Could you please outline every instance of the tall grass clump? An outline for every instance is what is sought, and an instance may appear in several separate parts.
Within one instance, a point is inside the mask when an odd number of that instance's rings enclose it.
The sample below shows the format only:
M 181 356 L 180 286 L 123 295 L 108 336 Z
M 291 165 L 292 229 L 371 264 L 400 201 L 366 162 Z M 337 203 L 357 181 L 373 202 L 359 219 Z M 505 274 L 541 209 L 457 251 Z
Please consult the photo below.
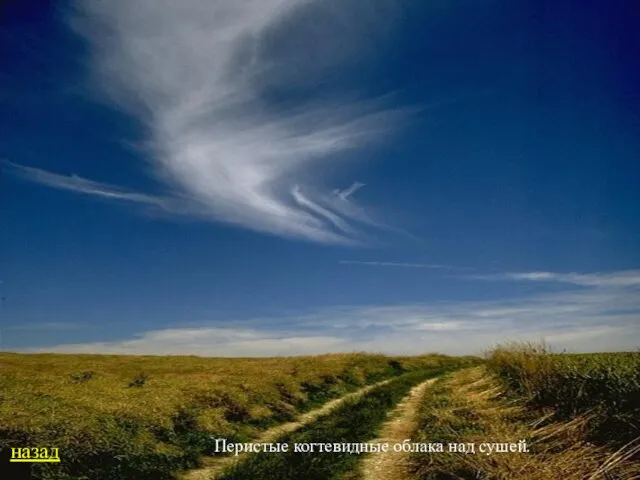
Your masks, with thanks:
M 597 445 L 586 440 L 590 430 L 591 416 L 583 414 L 566 421 L 552 421 L 547 413 L 532 411 L 526 406 L 525 397 L 515 399 L 503 396 L 504 384 L 496 375 L 488 373 L 485 366 L 463 370 L 437 380 L 433 386 L 426 390 L 418 411 L 418 423 L 413 440 L 420 442 L 436 442 L 475 445 L 475 454 L 453 452 L 446 448 L 440 453 L 415 452 L 411 454 L 409 467 L 413 478 L 424 480 L 481 479 L 504 480 L 636 480 L 640 478 L 640 460 L 634 459 L 640 451 L 640 440 L 617 448 L 610 445 Z M 522 440 L 527 444 L 526 452 L 497 450 L 490 455 L 482 454 L 480 445 L 485 442 L 504 442 L 514 444 Z
M 499 347 L 489 353 L 487 366 L 502 379 L 508 390 L 524 398 L 530 407 L 551 408 L 555 420 L 568 420 L 582 414 L 589 414 L 593 419 L 591 426 L 593 440 L 613 441 L 624 443 L 632 440 L 640 435 L 640 352 L 581 354 L 553 353 L 543 345 L 529 344 L 513 344 Z

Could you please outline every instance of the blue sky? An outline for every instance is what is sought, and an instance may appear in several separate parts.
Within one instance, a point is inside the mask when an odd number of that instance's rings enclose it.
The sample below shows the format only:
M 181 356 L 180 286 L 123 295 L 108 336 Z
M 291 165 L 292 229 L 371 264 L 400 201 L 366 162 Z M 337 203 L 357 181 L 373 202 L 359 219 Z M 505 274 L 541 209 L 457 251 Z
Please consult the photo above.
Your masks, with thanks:
M 555 347 L 579 351 L 636 349 L 640 344 L 640 36 L 631 2 L 474 0 L 419 2 L 380 0 L 300 1 L 288 0 L 165 0 L 52 2 L 27 0 L 5 2 L 0 9 L 0 140 L 1 177 L 0 244 L 1 350 L 224 355 L 280 355 L 362 350 L 392 353 L 476 353 L 502 340 L 545 340 Z

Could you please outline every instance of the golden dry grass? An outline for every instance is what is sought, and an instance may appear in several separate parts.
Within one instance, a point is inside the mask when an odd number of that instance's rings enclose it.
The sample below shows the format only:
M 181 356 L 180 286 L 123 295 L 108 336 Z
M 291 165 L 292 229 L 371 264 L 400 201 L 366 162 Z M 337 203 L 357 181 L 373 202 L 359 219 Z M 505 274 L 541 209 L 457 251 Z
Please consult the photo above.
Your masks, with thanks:
M 565 422 L 550 422 L 551 414 L 535 421 L 521 402 L 506 401 L 503 395 L 503 384 L 482 366 L 457 373 L 427 392 L 422 404 L 420 441 L 437 442 L 476 443 L 476 454 L 452 453 L 442 453 L 413 455 L 414 472 L 420 479 L 479 479 L 506 480 L 511 479 L 534 480 L 560 479 L 567 480 L 630 480 L 640 478 L 640 464 L 630 459 L 639 450 L 638 442 L 629 444 L 617 452 L 605 446 L 596 446 L 586 441 L 590 420 L 589 416 L 582 415 Z M 526 439 L 530 451 L 526 453 L 495 453 L 488 455 L 477 451 L 478 445 L 485 442 L 516 442 Z
M 640 352 L 583 354 L 559 354 L 550 352 L 544 344 L 514 343 L 495 348 L 488 356 L 487 366 L 496 373 L 512 395 L 524 399 L 528 407 L 535 409 L 548 408 L 553 411 L 555 420 L 570 420 L 582 414 L 591 414 L 590 437 L 595 443 L 603 443 L 615 440 L 619 447 L 640 436 Z
M 244 440 L 275 424 L 293 419 L 299 413 L 368 383 L 442 361 L 446 356 L 432 356 L 392 358 L 386 356 L 353 353 L 302 357 L 228 359 L 223 358 L 39 354 L 0 354 L 0 448 L 30 445 L 58 447 L 63 461 L 60 467 L 78 475 L 90 473 L 89 478 L 115 479 L 134 478 L 172 478 L 174 470 L 197 466 L 199 456 L 213 446 L 213 437 Z M 43 466 L 41 478 L 58 478 L 47 473 Z

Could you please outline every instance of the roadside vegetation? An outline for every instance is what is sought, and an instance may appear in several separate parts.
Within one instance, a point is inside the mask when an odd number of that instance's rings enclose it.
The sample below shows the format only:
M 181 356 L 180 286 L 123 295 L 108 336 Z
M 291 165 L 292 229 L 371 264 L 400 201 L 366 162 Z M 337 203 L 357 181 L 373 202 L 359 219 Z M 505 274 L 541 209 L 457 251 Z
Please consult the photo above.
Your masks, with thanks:
M 511 345 L 490 351 L 485 365 L 457 372 L 437 380 L 433 387 L 428 389 L 420 407 L 419 420 L 415 441 L 466 444 L 475 444 L 475 453 L 448 452 L 446 447 L 443 453 L 416 453 L 412 455 L 411 470 L 416 479 L 427 480 L 471 479 L 504 480 L 510 479 L 541 480 L 556 478 L 567 480 L 630 480 L 640 478 L 640 402 L 639 398 L 640 354 L 634 353 L 581 355 L 549 353 L 545 346 L 527 345 Z M 479 451 L 479 445 L 486 442 L 515 443 L 526 440 L 529 452 L 495 452 L 489 455 Z
M 35 479 L 85 480 L 174 479 L 177 471 L 199 466 L 201 456 L 213 452 L 215 438 L 225 438 L 229 441 L 248 441 L 267 428 L 293 419 L 299 414 L 368 384 L 447 363 L 450 357 L 435 355 L 415 357 L 392 357 L 356 353 L 301 357 L 254 359 L 234 359 L 187 357 L 26 354 L 0 354 L 0 448 L 32 446 L 59 448 L 62 463 L 33 465 Z
M 514 344 L 497 348 L 489 354 L 487 367 L 499 377 L 513 396 L 524 400 L 528 408 L 552 412 L 554 420 L 565 421 L 586 413 L 590 418 L 589 427 L 589 437 L 591 441 L 602 443 L 615 443 L 620 446 L 640 436 L 640 352 L 581 354 L 552 353 L 544 344 Z

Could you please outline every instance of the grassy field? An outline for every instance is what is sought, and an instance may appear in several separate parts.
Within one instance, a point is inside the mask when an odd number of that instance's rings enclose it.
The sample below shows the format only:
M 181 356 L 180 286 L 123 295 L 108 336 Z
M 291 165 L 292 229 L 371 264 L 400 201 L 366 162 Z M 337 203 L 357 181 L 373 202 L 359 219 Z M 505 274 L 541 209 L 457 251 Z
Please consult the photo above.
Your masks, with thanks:
M 529 451 L 525 453 L 495 453 L 487 455 L 477 450 L 473 453 L 445 452 L 441 454 L 415 453 L 412 459 L 412 478 L 426 480 L 469 479 L 510 479 L 541 480 L 560 478 L 567 480 L 630 480 L 640 478 L 640 353 L 595 354 L 591 355 L 551 354 L 543 347 L 531 345 L 513 345 L 498 348 L 490 353 L 485 364 L 440 378 L 426 394 L 421 404 L 415 440 L 419 442 L 433 442 L 474 444 L 476 449 L 484 442 L 516 443 L 526 439 Z
M 449 452 L 411 452 L 405 480 L 494 479 L 632 480 L 640 477 L 640 353 L 574 355 L 549 353 L 543 346 L 513 345 L 494 349 L 485 359 L 431 355 L 412 357 L 352 354 L 256 359 L 133 356 L 0 354 L 0 447 L 46 446 L 60 448 L 61 464 L 34 464 L 35 480 L 169 480 L 188 469 L 199 466 L 203 456 L 213 452 L 216 438 L 225 438 L 229 443 L 253 441 L 262 433 L 283 432 L 281 425 L 331 400 L 383 380 L 391 380 L 345 400 L 327 414 L 316 416 L 291 433 L 278 433 L 278 443 L 355 443 L 373 440 L 393 410 L 413 386 L 429 377 L 438 377 L 428 389 L 410 423 L 413 443 L 480 444 L 487 442 L 511 443 L 526 440 L 528 453 L 498 452 L 493 454 Z M 222 479 L 360 479 L 363 456 L 349 453 L 288 453 L 248 455 L 229 467 Z
M 177 471 L 196 466 L 201 455 L 211 452 L 214 437 L 223 437 L 233 441 L 246 441 L 265 428 L 287 420 L 328 400 L 378 380 L 437 366 L 450 362 L 448 357 L 433 355 L 418 357 L 389 358 L 381 355 L 351 354 L 261 359 L 225 359 L 189 357 L 0 354 L 0 447 L 45 446 L 60 448 L 62 464 L 33 466 L 38 479 L 172 479 Z

